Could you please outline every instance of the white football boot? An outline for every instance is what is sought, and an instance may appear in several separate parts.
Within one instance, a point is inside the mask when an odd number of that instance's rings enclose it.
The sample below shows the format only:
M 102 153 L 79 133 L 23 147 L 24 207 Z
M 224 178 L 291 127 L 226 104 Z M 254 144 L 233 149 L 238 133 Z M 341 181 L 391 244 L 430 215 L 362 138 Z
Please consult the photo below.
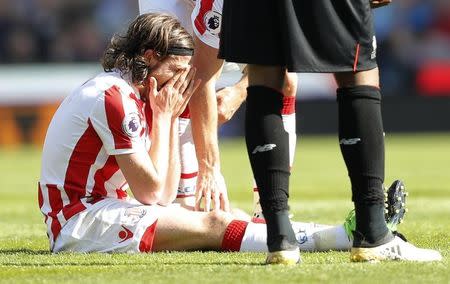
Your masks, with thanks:
M 351 261 L 356 262 L 371 262 L 395 260 L 424 262 L 433 261 L 438 261 L 442 260 L 441 254 L 435 250 L 418 248 L 396 235 L 393 240 L 385 244 L 371 248 L 364 248 L 354 247 L 351 249 L 350 256 Z

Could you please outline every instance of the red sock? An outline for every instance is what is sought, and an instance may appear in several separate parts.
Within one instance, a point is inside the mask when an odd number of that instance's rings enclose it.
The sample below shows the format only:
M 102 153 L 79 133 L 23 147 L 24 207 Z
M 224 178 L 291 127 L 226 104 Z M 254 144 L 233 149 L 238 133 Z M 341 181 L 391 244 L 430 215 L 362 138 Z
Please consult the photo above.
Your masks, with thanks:
M 238 220 L 233 220 L 227 227 L 224 235 L 221 247 L 222 252 L 223 251 L 227 251 L 236 252 L 240 251 L 242 240 L 248 224 L 249 223 L 244 221 Z
M 295 114 L 295 109 L 296 97 L 290 97 L 284 96 L 283 99 L 283 103 L 282 114 L 285 115 Z

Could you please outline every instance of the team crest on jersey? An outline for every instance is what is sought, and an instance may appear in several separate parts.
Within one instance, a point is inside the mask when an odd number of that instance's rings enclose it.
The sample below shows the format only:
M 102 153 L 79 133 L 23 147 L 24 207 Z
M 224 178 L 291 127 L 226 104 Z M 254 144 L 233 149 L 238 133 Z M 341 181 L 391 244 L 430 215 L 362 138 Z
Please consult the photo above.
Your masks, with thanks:
M 221 29 L 221 14 L 215 11 L 209 11 L 205 14 L 204 19 L 204 23 L 206 28 L 211 34 L 218 35 Z
M 122 128 L 125 134 L 130 137 L 136 137 L 141 133 L 142 127 L 141 119 L 138 113 L 134 112 L 126 115 L 125 116 L 122 123 Z

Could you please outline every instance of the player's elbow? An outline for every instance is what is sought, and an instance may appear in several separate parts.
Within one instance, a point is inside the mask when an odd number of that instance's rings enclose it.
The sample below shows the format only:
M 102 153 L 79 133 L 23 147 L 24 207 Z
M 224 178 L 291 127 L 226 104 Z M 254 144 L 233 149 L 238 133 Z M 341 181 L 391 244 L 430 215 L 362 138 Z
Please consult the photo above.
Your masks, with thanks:
M 165 206 L 167 206 L 171 204 L 176 199 L 174 198 L 162 198 L 158 201 L 158 205 Z
M 145 205 L 151 205 L 159 203 L 162 198 L 163 193 L 162 192 L 162 185 L 154 184 L 153 185 L 150 191 L 147 187 L 145 190 L 135 191 L 133 193 L 136 200 Z
M 153 205 L 159 203 L 161 198 L 161 193 L 159 192 L 151 192 L 145 195 L 135 195 L 136 200 L 145 205 Z

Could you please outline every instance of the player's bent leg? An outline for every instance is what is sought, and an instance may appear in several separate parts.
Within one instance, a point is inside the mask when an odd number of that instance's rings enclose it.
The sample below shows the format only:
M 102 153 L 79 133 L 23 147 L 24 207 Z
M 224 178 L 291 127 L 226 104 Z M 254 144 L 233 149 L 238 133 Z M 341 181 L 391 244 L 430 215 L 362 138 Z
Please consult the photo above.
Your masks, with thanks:
M 283 92 L 284 96 L 289 97 L 296 97 L 297 90 L 298 84 L 298 80 L 297 73 L 290 73 L 286 71 L 285 74 L 285 79 L 283 88 Z
M 286 72 L 285 83 L 283 91 L 284 98 L 283 99 L 282 118 L 285 131 L 288 133 L 289 139 L 289 165 L 291 169 L 293 164 L 295 154 L 297 138 L 296 127 L 296 98 L 298 78 L 296 73 L 290 73 Z
M 189 112 L 188 107 L 179 118 L 179 130 L 180 144 L 179 149 L 180 153 L 181 173 L 177 196 L 175 202 L 188 209 L 193 209 L 195 205 L 195 194 L 198 171 L 198 164 L 195 149 L 192 133 Z
M 219 210 L 215 210 L 207 213 L 187 210 L 183 208 L 178 208 L 174 207 L 164 211 L 158 218 L 153 245 L 153 251 L 175 251 L 198 250 L 220 250 L 227 226 L 233 221 L 233 215 Z

